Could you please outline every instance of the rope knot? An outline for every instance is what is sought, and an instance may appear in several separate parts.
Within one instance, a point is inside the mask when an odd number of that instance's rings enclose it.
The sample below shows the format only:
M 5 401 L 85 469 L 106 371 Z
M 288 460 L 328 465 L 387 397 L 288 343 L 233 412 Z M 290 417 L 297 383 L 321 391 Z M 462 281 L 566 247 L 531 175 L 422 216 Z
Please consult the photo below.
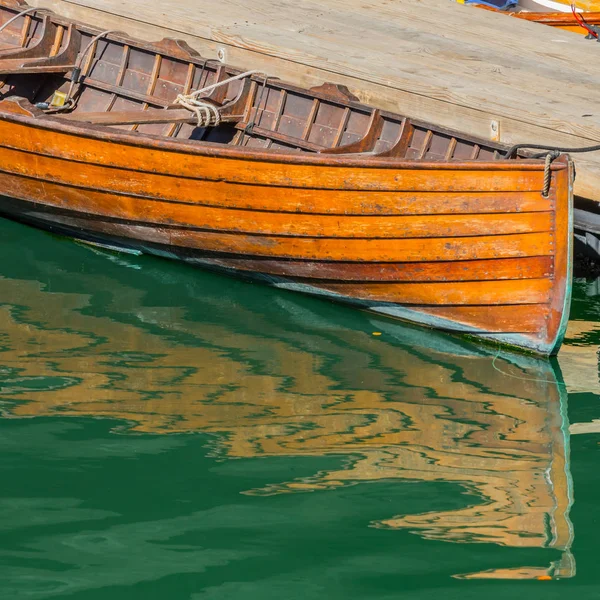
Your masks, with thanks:
M 179 104 L 196 115 L 197 121 L 197 127 L 207 127 L 218 126 L 221 121 L 221 116 L 218 107 L 210 103 L 204 101 L 191 94 L 187 95 L 179 94 L 174 104 Z
M 248 77 L 261 71 L 255 70 L 250 70 L 217 82 L 195 91 L 188 94 L 179 94 L 176 99 L 175 103 L 182 106 L 195 114 L 197 118 L 197 126 L 201 127 L 218 126 L 221 121 L 221 115 L 218 107 L 213 104 L 201 99 L 200 96 L 209 92 L 219 87 L 227 85 L 232 82 Z

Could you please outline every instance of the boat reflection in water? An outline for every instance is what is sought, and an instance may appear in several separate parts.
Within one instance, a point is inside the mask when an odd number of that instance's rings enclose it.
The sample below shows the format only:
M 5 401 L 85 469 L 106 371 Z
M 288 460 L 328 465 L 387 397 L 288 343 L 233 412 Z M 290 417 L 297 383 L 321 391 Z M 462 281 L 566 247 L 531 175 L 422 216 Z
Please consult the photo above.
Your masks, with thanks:
M 223 461 L 241 457 L 346 456 L 345 466 L 246 490 L 246 494 L 267 495 L 313 491 L 326 494 L 332 488 L 385 480 L 455 482 L 467 491 L 461 508 L 421 514 L 397 514 L 402 508 L 390 506 L 388 517 L 370 521 L 373 527 L 408 530 L 426 538 L 466 543 L 490 543 L 513 547 L 555 548 L 559 559 L 548 565 L 545 552 L 541 564 L 456 575 L 471 578 L 534 578 L 540 576 L 574 576 L 574 560 L 569 551 L 574 536 L 569 516 L 572 494 L 568 458 L 566 398 L 557 368 L 547 361 L 501 353 L 443 335 L 372 317 L 321 301 L 253 286 L 146 258 L 124 257 L 56 242 L 56 256 L 33 255 L 22 260 L 23 246 L 15 241 L 14 252 L 22 261 L 8 261 L 1 287 L 0 326 L 4 334 L 0 344 L 1 393 L 5 415 L 12 418 L 43 416 L 107 417 L 127 422 L 117 432 L 159 433 L 206 432 L 214 434 L 210 453 Z

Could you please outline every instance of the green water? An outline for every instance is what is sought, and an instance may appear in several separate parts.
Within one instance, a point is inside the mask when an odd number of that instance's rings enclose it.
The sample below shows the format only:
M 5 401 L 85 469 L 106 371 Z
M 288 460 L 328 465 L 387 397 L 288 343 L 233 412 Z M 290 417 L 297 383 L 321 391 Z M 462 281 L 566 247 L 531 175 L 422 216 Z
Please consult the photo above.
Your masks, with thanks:
M 517 357 L 416 328 L 411 328 L 323 301 L 232 280 L 152 258 L 112 254 L 0 220 L 0 490 L 0 598 L 145 599 L 206 599 L 503 598 L 526 594 L 529 599 L 600 597 L 597 502 L 600 492 L 599 448 L 600 390 L 596 350 L 600 341 L 600 301 L 595 282 L 577 281 L 568 341 L 557 363 Z

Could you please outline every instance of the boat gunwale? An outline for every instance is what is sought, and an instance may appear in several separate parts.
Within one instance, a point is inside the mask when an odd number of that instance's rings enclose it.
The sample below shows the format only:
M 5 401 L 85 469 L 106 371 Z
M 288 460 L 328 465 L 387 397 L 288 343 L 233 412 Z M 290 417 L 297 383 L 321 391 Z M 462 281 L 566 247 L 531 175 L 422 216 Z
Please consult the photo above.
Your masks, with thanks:
M 281 150 L 246 149 L 213 142 L 189 140 L 173 140 L 159 136 L 119 130 L 109 130 L 105 127 L 82 123 L 72 123 L 53 116 L 32 116 L 5 111 L 5 103 L 21 101 L 29 102 L 21 97 L 13 96 L 0 101 L 0 119 L 28 127 L 58 132 L 109 143 L 117 143 L 149 150 L 158 150 L 188 155 L 235 159 L 252 162 L 280 163 L 302 165 L 314 165 L 326 167 L 359 167 L 365 169 L 390 169 L 488 171 L 544 171 L 545 161 L 541 159 L 498 159 L 493 161 L 463 160 L 450 160 L 412 159 L 389 157 L 378 157 L 359 153 L 334 155 L 303 152 L 292 152 Z M 554 160 L 551 165 L 552 172 L 568 168 L 564 155 Z M 1 144 L 9 149 L 13 146 Z

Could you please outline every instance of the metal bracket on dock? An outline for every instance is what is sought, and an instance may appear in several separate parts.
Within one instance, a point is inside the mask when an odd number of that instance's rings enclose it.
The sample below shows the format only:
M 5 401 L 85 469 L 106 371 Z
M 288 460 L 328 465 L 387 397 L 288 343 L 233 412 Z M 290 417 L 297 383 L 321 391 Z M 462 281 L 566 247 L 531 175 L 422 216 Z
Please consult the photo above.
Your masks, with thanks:
M 589 39 L 599 41 L 600 43 L 600 26 L 594 25 L 587 25 L 588 30 L 592 30 L 585 36 L 585 39 Z

